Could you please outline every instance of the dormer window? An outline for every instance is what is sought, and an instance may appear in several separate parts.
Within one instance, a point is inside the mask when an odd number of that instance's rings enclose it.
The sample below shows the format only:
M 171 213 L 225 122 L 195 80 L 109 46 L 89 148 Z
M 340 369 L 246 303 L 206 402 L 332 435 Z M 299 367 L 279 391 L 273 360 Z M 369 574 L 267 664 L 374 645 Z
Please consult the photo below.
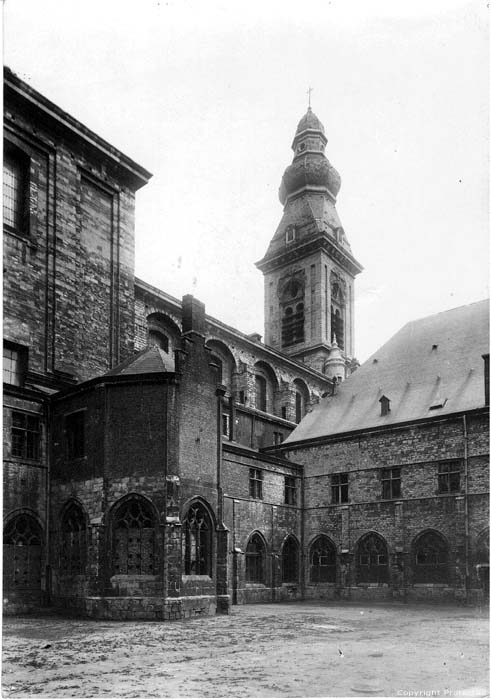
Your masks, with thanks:
M 293 226 L 288 226 L 285 233 L 285 240 L 287 244 L 295 241 L 296 234 L 295 227 Z
M 384 416 L 388 415 L 390 411 L 390 400 L 384 395 L 379 399 L 381 406 L 381 415 Z

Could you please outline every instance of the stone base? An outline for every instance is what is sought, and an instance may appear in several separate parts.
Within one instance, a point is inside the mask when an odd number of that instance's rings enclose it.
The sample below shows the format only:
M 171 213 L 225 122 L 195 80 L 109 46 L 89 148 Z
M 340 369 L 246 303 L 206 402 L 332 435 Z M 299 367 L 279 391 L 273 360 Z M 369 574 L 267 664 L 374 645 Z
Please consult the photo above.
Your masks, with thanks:
M 53 607 L 61 613 L 99 619 L 122 620 L 175 620 L 216 614 L 218 605 L 221 612 L 228 612 L 229 603 L 228 596 L 220 596 L 218 602 L 216 596 L 206 596 L 180 597 L 172 598 L 127 596 L 129 597 L 90 596 L 83 598 L 64 598 L 60 597 L 52 600 Z

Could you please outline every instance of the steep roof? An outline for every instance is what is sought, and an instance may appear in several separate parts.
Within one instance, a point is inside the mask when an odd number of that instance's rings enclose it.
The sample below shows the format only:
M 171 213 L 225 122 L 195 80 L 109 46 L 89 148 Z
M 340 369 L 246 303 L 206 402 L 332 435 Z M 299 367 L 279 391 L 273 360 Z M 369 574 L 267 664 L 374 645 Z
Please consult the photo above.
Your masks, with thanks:
M 489 352 L 489 299 L 436 314 L 408 323 L 364 363 L 360 368 L 338 387 L 336 395 L 326 397 L 302 421 L 285 442 L 293 442 L 425 418 L 444 416 L 456 412 L 474 409 L 484 405 L 484 363 L 481 355 Z M 383 395 L 390 401 L 390 411 L 382 416 L 380 400 Z
M 105 374 L 104 376 L 129 375 L 134 375 L 152 373 L 173 371 L 174 368 L 170 366 L 169 356 L 164 351 L 157 347 L 151 347 L 139 352 Z

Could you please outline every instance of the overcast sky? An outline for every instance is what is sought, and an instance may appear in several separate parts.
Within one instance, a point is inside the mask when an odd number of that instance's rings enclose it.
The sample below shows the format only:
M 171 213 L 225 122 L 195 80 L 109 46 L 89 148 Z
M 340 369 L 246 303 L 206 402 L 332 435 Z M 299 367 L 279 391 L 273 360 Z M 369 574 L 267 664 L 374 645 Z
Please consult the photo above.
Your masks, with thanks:
M 488 297 L 488 6 L 480 0 L 260 0 L 142 0 L 133 2 L 110 0 L 7 0 L 4 9 L 4 60 L 20 77 L 153 173 L 152 181 L 136 195 L 136 275 L 175 296 L 192 293 L 206 303 L 207 312 L 245 332 L 263 332 L 263 279 L 253 263 L 263 256 L 283 213 L 277 194 L 283 172 L 293 157 L 290 147 L 297 123 L 307 109 L 307 88 L 312 85 L 312 108 L 325 126 L 328 144 L 325 154 L 343 178 L 337 208 L 354 255 L 365 268 L 356 283 L 356 356 L 362 362 L 408 320 Z

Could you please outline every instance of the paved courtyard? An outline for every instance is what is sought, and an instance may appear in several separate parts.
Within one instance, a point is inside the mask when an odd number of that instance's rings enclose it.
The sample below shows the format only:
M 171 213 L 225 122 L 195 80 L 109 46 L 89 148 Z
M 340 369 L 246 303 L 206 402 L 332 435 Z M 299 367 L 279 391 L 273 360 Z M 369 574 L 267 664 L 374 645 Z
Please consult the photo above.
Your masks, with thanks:
M 152 622 L 113 622 L 45 617 L 4 618 L 3 627 L 3 697 L 247 697 L 366 696 L 380 695 L 400 697 L 482 697 L 488 694 L 488 612 L 470 608 L 388 605 L 287 603 L 234 607 L 230 615 L 168 623 Z

